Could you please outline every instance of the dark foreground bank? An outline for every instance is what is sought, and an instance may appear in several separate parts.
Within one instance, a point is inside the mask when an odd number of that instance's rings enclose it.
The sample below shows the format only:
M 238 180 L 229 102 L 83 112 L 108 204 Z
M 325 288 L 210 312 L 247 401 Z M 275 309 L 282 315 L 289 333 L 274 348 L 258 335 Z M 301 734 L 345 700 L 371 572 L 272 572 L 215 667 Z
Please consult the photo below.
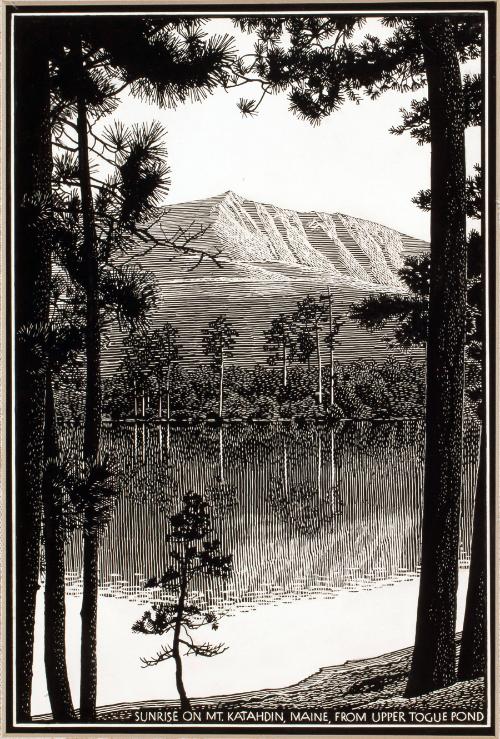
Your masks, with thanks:
M 104 706 L 97 709 L 98 722 L 145 725 L 196 724 L 229 725 L 296 725 L 309 726 L 321 724 L 330 725 L 415 725 L 426 726 L 461 725 L 465 727 L 484 723 L 486 719 L 484 679 L 458 682 L 451 686 L 417 698 L 405 699 L 404 694 L 412 651 L 411 647 L 376 657 L 324 668 L 294 685 L 279 689 L 270 689 L 230 695 L 191 699 L 191 710 L 182 712 L 176 701 L 152 701 Z M 50 720 L 51 716 L 45 715 L 38 720 Z

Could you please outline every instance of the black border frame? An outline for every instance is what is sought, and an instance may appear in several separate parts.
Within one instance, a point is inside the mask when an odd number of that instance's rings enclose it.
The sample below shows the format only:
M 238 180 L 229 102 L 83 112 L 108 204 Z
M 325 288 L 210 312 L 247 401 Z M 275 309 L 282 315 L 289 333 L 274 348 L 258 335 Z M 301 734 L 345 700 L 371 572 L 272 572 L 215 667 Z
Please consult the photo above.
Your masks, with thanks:
M 266 4 L 244 2 L 232 5 L 201 4 L 139 4 L 123 2 L 119 5 L 99 5 L 83 0 L 78 4 L 69 0 L 65 5 L 37 4 L 5 7 L 5 62 L 6 176 L 5 289 L 5 314 L 3 320 L 6 340 L 5 361 L 5 388 L 6 516 L 6 648 L 4 653 L 6 710 L 5 721 L 6 735 L 41 735 L 130 734 L 144 735 L 199 734 L 299 735 L 310 734 L 332 736 L 348 733 L 353 736 L 389 735 L 418 736 L 496 736 L 497 719 L 495 697 L 497 624 L 496 611 L 496 498 L 495 494 L 496 472 L 496 328 L 497 324 L 496 303 L 496 148 L 496 113 L 497 3 L 493 0 L 446 2 L 439 1 L 360 3 L 333 2 L 289 4 L 279 3 Z M 491 714 L 491 725 L 472 729 L 466 725 L 441 730 L 437 727 L 417 726 L 364 729 L 338 725 L 283 727 L 271 724 L 269 730 L 250 726 L 201 727 L 194 724 L 170 727 L 137 724 L 137 732 L 128 726 L 110 726 L 103 722 L 87 728 L 72 724 L 56 727 L 52 723 L 19 726 L 14 723 L 13 708 L 13 593 L 12 572 L 14 533 L 12 529 L 12 483 L 13 479 L 12 398 L 12 278 L 13 274 L 11 205 L 13 194 L 11 190 L 13 132 L 11 124 L 12 104 L 11 100 L 12 46 L 11 41 L 14 17 L 34 13 L 60 14 L 89 13 L 165 12 L 182 14 L 187 12 L 209 17 L 215 12 L 221 17 L 231 18 L 234 12 L 243 11 L 273 14 L 286 11 L 327 14 L 339 10 L 382 15 L 388 11 L 405 13 L 430 9 L 438 11 L 486 12 L 485 36 L 488 40 L 488 59 L 483 53 L 483 69 L 488 66 L 488 106 L 484 116 L 488 123 L 488 197 L 486 201 L 484 184 L 483 197 L 488 214 L 488 250 L 484 253 L 488 266 L 488 292 L 485 296 L 489 310 L 489 324 L 487 328 L 489 363 L 484 369 L 489 381 L 489 406 L 486 411 L 489 452 L 489 546 L 490 642 L 491 678 L 487 697 Z M 485 129 L 483 125 L 481 157 L 485 160 Z M 482 226 L 485 233 L 485 217 L 483 213 Z

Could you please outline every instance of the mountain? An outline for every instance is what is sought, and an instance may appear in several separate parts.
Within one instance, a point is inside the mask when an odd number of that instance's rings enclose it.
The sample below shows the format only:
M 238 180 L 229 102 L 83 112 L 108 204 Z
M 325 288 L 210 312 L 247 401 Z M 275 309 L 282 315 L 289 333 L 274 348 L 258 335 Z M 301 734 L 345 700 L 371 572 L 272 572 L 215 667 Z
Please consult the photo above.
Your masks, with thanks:
M 296 309 L 297 302 L 309 294 L 319 296 L 330 287 L 336 314 L 345 318 L 336 355 L 339 360 L 348 361 L 359 358 L 382 358 L 392 351 L 384 340 L 384 332 L 368 332 L 347 318 L 350 304 L 375 291 L 403 292 L 405 288 L 396 274 L 406 255 L 428 251 L 428 244 L 376 223 L 340 213 L 298 212 L 243 199 L 234 193 L 228 192 L 215 197 L 170 206 L 156 223 L 150 226 L 157 243 L 138 247 L 134 260 L 155 275 L 159 288 L 158 305 L 151 319 L 154 326 L 169 321 L 177 326 L 183 346 L 183 364 L 191 365 L 207 361 L 201 349 L 201 329 L 224 312 L 239 334 L 233 362 L 248 365 L 268 360 L 263 348 L 263 332 L 280 312 L 289 313 Z M 113 371 L 122 356 L 121 338 L 116 333 L 111 336 L 104 358 L 107 371 Z M 216 262 L 207 257 L 199 261 L 199 256 L 181 254 L 170 246 L 171 239 L 180 244 L 189 239 L 189 247 L 216 257 Z
M 205 280 L 263 282 L 312 281 L 349 286 L 368 291 L 378 290 L 405 291 L 397 272 L 408 253 L 426 250 L 429 245 L 374 222 L 339 213 L 299 212 L 245 199 L 230 191 L 219 196 L 170 206 L 151 229 L 160 244 L 136 260 L 154 272 L 161 281 L 162 277 L 187 282 Z M 184 238 L 194 237 L 189 246 L 218 258 L 219 267 L 207 257 L 197 266 L 198 257 L 176 255 L 168 243 L 170 239 L 182 245 Z

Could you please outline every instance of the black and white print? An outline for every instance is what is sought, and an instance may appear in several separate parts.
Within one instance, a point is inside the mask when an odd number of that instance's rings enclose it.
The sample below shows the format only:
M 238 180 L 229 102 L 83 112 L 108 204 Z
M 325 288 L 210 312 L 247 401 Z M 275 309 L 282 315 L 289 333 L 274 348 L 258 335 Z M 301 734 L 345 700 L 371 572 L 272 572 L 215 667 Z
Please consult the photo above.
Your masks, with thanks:
M 495 13 L 494 3 L 380 5 L 258 6 L 30 5 L 8 8 L 9 245 L 6 256 L 8 417 L 6 721 L 11 733 L 214 732 L 428 733 L 477 735 L 494 732 L 493 451 L 494 125 L 492 92 Z

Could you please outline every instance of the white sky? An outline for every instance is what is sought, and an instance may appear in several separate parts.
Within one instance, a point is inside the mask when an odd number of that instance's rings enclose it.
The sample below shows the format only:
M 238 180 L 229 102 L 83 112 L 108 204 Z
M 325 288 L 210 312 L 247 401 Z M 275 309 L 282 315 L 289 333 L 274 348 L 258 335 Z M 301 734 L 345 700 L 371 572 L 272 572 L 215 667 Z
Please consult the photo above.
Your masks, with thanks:
M 301 211 L 315 210 L 344 213 L 373 220 L 418 238 L 429 239 L 429 216 L 411 203 L 411 199 L 419 190 L 429 186 L 430 149 L 429 145 L 419 146 L 408 134 L 397 136 L 389 134 L 389 128 L 400 123 L 400 108 L 408 108 L 412 99 L 425 96 L 425 90 L 407 94 L 395 92 L 385 93 L 378 101 L 363 100 L 359 105 L 347 103 L 317 126 L 302 121 L 289 111 L 287 97 L 282 95 L 265 98 L 256 117 L 244 118 L 236 107 L 237 99 L 259 97 L 259 89 L 249 86 L 227 91 L 219 90 L 203 102 L 183 104 L 174 110 L 164 110 L 126 96 L 113 116 L 125 123 L 141 122 L 150 119 L 160 120 L 168 130 L 167 143 L 172 184 L 165 202 L 172 203 L 204 198 L 232 190 L 247 198 Z M 480 128 L 466 131 L 467 165 L 470 174 L 474 163 L 480 161 Z M 229 20 L 212 20 L 205 28 L 211 33 L 229 33 L 237 37 L 237 46 L 248 48 L 249 36 L 237 34 Z M 468 65 L 466 72 L 478 71 L 480 65 Z

